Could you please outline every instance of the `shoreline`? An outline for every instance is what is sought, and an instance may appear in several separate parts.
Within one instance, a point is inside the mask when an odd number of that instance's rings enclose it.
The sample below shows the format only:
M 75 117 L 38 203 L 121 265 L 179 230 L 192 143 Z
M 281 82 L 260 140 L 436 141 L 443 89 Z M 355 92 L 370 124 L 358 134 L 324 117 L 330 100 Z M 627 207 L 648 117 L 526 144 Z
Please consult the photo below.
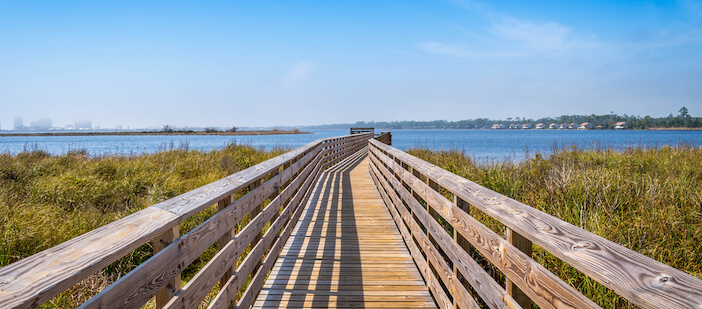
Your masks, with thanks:
M 300 134 L 312 134 L 312 132 L 305 132 L 293 130 L 278 130 L 274 131 L 251 131 L 229 132 L 216 132 L 194 131 L 183 131 L 165 132 L 157 131 L 151 132 L 147 131 L 133 132 L 76 132 L 36 133 L 0 133 L 0 137 L 5 136 L 11 137 L 34 136 L 128 136 L 151 135 L 171 135 L 175 136 L 182 135 L 211 135 L 234 136 L 261 135 L 277 135 Z

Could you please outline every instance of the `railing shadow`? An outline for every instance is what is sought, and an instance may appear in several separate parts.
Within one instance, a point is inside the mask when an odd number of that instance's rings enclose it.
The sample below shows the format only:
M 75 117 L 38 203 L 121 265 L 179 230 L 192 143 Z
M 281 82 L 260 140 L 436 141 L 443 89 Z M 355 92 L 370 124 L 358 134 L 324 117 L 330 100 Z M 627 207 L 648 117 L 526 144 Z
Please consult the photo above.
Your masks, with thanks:
M 280 257 L 276 266 L 278 270 L 271 286 L 263 289 L 261 293 L 270 293 L 263 297 L 259 297 L 259 305 L 283 308 L 297 308 L 302 306 L 325 307 L 335 303 L 339 304 L 350 302 L 363 304 L 363 290 L 356 287 L 363 285 L 363 275 L 359 257 L 360 250 L 357 227 L 354 219 L 356 212 L 354 208 L 351 178 L 351 171 L 358 167 L 368 154 L 366 147 L 321 174 L 319 180 L 291 238 L 286 246 L 286 250 Z

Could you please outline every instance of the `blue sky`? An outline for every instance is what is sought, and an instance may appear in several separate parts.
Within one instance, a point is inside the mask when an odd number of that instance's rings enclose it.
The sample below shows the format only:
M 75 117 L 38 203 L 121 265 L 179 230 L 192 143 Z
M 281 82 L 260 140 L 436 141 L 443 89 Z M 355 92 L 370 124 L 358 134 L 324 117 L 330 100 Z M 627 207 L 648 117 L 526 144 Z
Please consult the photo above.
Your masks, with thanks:
M 99 126 L 159 127 L 165 124 L 177 126 L 253 126 L 298 125 L 366 121 L 490 118 L 558 116 L 564 114 L 624 114 L 665 116 L 685 105 L 695 117 L 702 115 L 702 1 L 504 1 L 494 2 L 462 1 L 207 1 L 193 2 L 159 1 L 78 2 L 0 1 L 0 122 L 3 129 L 10 129 L 13 116 L 24 116 L 25 123 L 38 118 L 49 117 L 59 127 L 79 119 L 90 119 Z

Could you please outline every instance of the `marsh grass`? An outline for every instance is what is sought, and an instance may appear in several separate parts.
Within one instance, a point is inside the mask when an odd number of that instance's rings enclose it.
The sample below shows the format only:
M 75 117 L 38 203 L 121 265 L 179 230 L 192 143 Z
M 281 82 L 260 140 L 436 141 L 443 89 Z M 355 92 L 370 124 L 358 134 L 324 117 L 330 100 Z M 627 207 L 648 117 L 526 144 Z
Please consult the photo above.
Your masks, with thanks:
M 533 154 L 520 163 L 494 161 L 478 163 L 463 150 L 433 151 L 423 148 L 410 149 L 409 153 L 475 182 L 647 256 L 702 279 L 702 175 L 702 149 L 686 145 L 675 147 L 630 147 L 619 152 L 605 146 L 594 150 L 580 150 L 576 147 L 554 149 L 550 155 Z M 534 246 L 534 259 L 565 281 L 604 308 L 624 308 L 635 307 L 627 301 L 537 246 Z M 499 234 L 504 234 L 505 226 L 474 208 L 470 214 Z M 476 256 L 500 284 L 504 284 L 504 278 L 484 258 Z
M 702 278 L 702 167 L 702 149 L 683 145 L 679 147 L 631 147 L 619 152 L 605 146 L 586 151 L 576 147 L 554 148 L 551 155 L 531 154 L 523 162 L 497 161 L 477 161 L 463 150 L 433 151 L 422 148 L 410 149 L 410 153 L 454 173 L 690 274 Z M 283 147 L 266 152 L 247 145 L 231 144 L 223 149 L 209 152 L 193 151 L 186 147 L 170 147 L 164 152 L 134 156 L 89 157 L 87 151 L 76 149 L 62 156 L 53 156 L 35 147 L 16 155 L 0 154 L 0 267 L 51 247 L 144 208 L 224 177 L 285 152 Z M 153 255 L 153 246 L 148 243 L 46 303 L 43 307 L 74 308 Z M 632 308 L 628 302 L 539 247 L 534 245 L 534 259 L 604 308 Z M 217 248 L 215 244 L 183 271 L 183 286 L 213 257 Z M 216 213 L 216 207 L 211 207 L 181 224 L 181 236 Z M 470 213 L 497 233 L 504 234 L 504 225 L 477 210 Z M 505 277 L 474 249 L 474 257 L 501 285 Z M 204 307 L 216 294 L 220 287 L 215 286 L 203 303 Z M 245 217 L 236 229 L 241 229 L 250 219 Z M 144 307 L 154 307 L 153 300 Z M 236 263 L 241 263 L 246 251 Z
M 181 147 L 157 153 L 134 156 L 119 156 L 89 157 L 85 150 L 72 150 L 65 155 L 53 156 L 35 147 L 16 155 L 0 154 L 0 267 L 4 266 L 54 246 L 142 209 L 227 176 L 288 151 L 280 146 L 268 152 L 248 145 L 230 144 L 222 149 L 208 152 L 196 151 Z M 76 307 L 153 255 L 152 243 L 147 243 L 123 258 L 115 262 L 43 305 L 47 307 L 71 308 Z M 213 257 L 217 249 L 215 244 L 183 271 L 183 285 Z M 180 227 L 181 236 L 217 213 L 215 205 L 184 221 Z M 242 228 L 251 218 L 245 218 L 238 228 Z M 215 288 L 208 298 L 212 298 L 219 289 Z M 146 306 L 153 307 L 153 301 Z

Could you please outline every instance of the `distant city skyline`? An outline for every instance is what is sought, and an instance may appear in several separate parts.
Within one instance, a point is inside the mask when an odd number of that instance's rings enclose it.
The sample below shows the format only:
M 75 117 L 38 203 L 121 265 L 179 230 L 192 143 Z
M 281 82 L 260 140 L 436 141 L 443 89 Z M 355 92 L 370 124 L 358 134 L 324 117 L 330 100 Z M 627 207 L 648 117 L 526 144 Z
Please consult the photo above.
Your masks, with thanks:
M 13 129 L 13 117 L 23 115 L 25 126 L 39 119 L 51 119 L 54 127 L 74 124 L 76 119 L 91 119 L 93 127 L 157 128 L 163 125 L 201 127 L 258 127 L 311 125 L 365 121 L 496 119 L 582 114 L 627 114 L 663 117 L 685 105 L 693 116 L 702 114 L 702 14 L 702 1 L 686 0 L 663 2 L 637 1 L 538 2 L 449 0 L 445 1 L 259 2 L 145 2 L 128 0 L 116 2 L 3 1 L 0 17 L 0 122 L 3 130 Z

